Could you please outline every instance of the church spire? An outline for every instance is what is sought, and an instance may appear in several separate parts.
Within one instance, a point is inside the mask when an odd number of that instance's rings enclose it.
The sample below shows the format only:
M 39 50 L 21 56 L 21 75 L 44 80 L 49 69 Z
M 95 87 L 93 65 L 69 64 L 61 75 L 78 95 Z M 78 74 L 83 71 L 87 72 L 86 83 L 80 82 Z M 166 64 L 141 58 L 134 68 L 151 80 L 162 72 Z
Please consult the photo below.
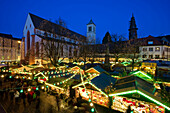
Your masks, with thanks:
M 137 31 L 138 29 L 136 25 L 134 14 L 132 13 L 131 21 L 130 22 L 129 35 L 129 39 L 137 39 Z

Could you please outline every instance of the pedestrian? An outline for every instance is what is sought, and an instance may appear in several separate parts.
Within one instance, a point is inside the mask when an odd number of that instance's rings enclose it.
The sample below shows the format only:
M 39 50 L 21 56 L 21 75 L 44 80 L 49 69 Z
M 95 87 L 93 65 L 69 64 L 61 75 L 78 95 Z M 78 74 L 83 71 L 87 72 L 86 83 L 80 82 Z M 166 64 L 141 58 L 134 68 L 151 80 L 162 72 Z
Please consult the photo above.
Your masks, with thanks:
M 15 93 L 14 89 L 11 89 L 9 92 L 10 95 L 10 99 L 13 103 L 14 93 Z M 7 92 L 8 92 L 8 91 L 7 90 Z
M 22 95 L 22 96 L 24 107 L 26 107 L 26 93 L 25 91 Z
M 0 79 L 0 86 L 2 86 L 2 81 Z
M 32 97 L 30 93 L 28 93 L 28 101 L 29 105 L 31 105 Z
M 37 95 L 36 95 L 35 91 L 33 95 L 33 100 L 36 100 Z
M 18 103 L 19 101 L 19 97 L 20 93 L 16 90 L 14 94 L 15 96 L 15 102 Z
M 40 105 L 40 98 L 37 98 L 36 111 L 37 109 L 38 113 L 41 111 L 39 109 Z
M 57 106 L 59 112 L 60 110 L 60 104 L 59 103 L 60 101 L 58 93 L 56 96 Z

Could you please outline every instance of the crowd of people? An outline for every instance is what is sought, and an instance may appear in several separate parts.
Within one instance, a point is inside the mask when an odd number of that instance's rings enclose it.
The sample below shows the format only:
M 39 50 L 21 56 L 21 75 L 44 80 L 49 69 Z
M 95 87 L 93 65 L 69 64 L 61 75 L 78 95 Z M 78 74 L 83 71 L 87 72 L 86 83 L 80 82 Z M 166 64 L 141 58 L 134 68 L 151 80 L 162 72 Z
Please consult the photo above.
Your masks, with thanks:
M 25 108 L 29 106 L 32 102 L 36 103 L 36 110 L 39 111 L 40 105 L 40 93 L 46 93 L 47 95 L 51 95 L 53 91 L 54 90 L 49 90 L 49 88 L 46 88 L 46 87 L 43 89 L 39 88 L 41 87 L 45 84 L 37 84 L 39 83 L 32 85 L 33 81 L 25 79 L 19 79 L 21 78 L 15 79 L 5 78 L 7 79 L 0 80 L 1 81 L 0 88 L 0 94 L 1 102 L 3 102 L 7 100 L 9 100 L 11 104 L 16 105 L 23 104 L 23 105 Z M 64 94 L 57 93 L 54 95 L 53 93 L 53 96 L 55 96 L 56 100 L 57 111 L 63 110 L 65 108 L 69 106 L 73 107 L 76 106 L 80 107 L 81 105 L 81 98 L 74 98 L 76 97 L 71 98 L 67 96 Z M 74 111 L 77 112 L 77 110 Z

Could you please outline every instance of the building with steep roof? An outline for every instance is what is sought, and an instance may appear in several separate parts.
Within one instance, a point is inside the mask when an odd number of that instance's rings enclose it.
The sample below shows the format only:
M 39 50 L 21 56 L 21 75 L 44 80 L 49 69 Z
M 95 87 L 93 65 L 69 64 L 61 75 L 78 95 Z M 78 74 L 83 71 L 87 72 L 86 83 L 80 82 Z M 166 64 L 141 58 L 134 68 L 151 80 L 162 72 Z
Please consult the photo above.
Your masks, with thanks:
M 24 53 L 22 57 L 22 60 L 26 60 L 29 64 L 34 64 L 38 62 L 41 63 L 45 63 L 46 61 L 41 59 L 46 59 L 39 53 L 43 53 L 44 49 L 42 46 L 42 42 L 46 40 L 51 40 L 51 39 L 55 40 L 55 41 L 63 44 L 63 45 L 60 50 L 61 58 L 72 58 L 78 54 L 78 45 L 81 41 L 86 40 L 86 37 L 77 33 L 66 28 L 61 25 L 57 24 L 42 18 L 30 13 L 29 13 L 26 20 L 23 32 L 23 40 L 22 38 L 23 43 Z M 94 27 L 95 25 L 94 23 L 90 23 L 87 25 L 91 25 L 93 26 L 92 31 L 94 31 Z M 89 32 L 91 32 L 90 30 Z M 49 24 L 46 24 L 47 23 Z
M 170 58 L 170 35 L 165 35 L 167 36 L 161 36 L 157 37 L 149 36 L 145 38 L 140 39 L 138 40 L 143 40 L 143 44 L 144 45 L 140 46 L 139 50 L 140 48 L 140 56 L 141 56 L 143 60 L 150 59 L 160 59 L 169 60 Z

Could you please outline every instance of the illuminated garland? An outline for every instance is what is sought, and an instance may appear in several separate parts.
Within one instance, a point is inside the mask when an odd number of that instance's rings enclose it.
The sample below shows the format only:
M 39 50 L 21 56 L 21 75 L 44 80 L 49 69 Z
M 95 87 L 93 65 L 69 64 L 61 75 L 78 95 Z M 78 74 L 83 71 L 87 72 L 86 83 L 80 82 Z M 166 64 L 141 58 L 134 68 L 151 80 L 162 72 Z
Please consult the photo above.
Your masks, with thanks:
M 150 79 L 152 79 L 152 78 L 143 72 L 139 71 L 136 72 L 132 74 L 136 74 L 140 73 L 146 77 Z
M 83 86 L 85 89 L 85 91 L 88 97 L 89 97 L 89 101 L 87 102 L 91 102 L 90 105 L 92 108 L 91 107 L 91 112 L 94 112 L 96 110 L 97 113 L 97 111 L 92 101 L 90 98 L 90 96 L 88 96 L 87 90 L 85 86 L 83 78 L 81 73 L 80 73 L 81 77 L 81 79 Z M 79 71 L 81 72 L 81 70 Z M 94 106 L 94 108 L 92 107 Z M 88 83 L 89 83 L 89 82 L 88 81 Z M 91 96 L 92 98 L 92 95 Z
M 142 95 L 152 101 L 164 107 L 168 110 L 170 110 L 170 108 L 167 106 L 158 101 L 151 97 L 138 90 L 131 90 L 133 91 L 120 92 L 122 93 L 109 94 L 109 96 L 123 95 L 125 94 L 138 93 Z

